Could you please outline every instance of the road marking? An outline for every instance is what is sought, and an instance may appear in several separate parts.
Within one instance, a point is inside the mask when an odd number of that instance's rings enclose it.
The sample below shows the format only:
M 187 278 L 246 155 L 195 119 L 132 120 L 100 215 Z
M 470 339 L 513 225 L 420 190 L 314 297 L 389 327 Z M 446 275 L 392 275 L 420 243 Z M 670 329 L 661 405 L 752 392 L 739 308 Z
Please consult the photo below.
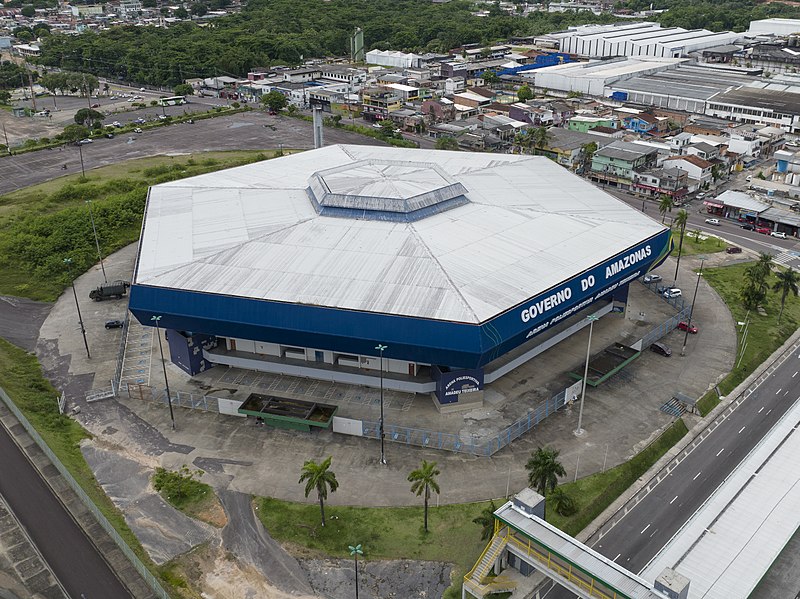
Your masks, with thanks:
M 612 561 L 616 562 L 616 561 L 621 555 L 621 553 L 619 553 Z
M 784 392 L 784 396 L 788 395 L 789 391 L 787 390 L 788 391 Z
M 758 411 L 759 414 L 763 411 L 764 407 L 763 405 Z
M 724 448 L 720 450 L 716 455 L 716 457 L 719 457 L 724 450 Z
M 677 495 L 669 502 L 670 506 L 678 497 Z
M 767 416 L 771 413 L 772 409 L 771 409 L 767 412 L 766 416 L 767 414 Z
M 692 480 L 695 480 L 700 476 L 701 472 L 702 471 L 698 472 Z
M 652 524 L 648 524 L 640 533 L 641 534 L 643 534 L 651 525 Z
M 796 371 L 792 376 L 792 378 L 796 377 L 799 371 Z
M 776 392 L 775 394 L 778 395 L 782 390 L 782 388 L 779 388 Z
M 741 434 L 742 431 L 745 430 L 746 426 L 743 426 L 738 432 L 738 434 Z

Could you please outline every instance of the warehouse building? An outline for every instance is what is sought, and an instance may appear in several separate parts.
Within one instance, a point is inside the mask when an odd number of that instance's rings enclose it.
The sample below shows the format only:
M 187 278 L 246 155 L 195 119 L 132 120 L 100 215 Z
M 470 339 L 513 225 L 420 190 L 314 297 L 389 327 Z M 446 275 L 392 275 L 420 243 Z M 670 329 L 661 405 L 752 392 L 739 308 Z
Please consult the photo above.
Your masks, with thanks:
M 586 316 L 625 310 L 629 283 L 662 261 L 672 248 L 670 230 L 543 157 L 338 145 L 155 186 L 149 192 L 130 300 L 130 310 L 143 325 L 167 328 L 171 360 L 192 375 L 218 364 L 378 387 L 380 376 L 388 388 L 434 394 L 439 407 L 479 398 L 485 385 L 586 326 Z

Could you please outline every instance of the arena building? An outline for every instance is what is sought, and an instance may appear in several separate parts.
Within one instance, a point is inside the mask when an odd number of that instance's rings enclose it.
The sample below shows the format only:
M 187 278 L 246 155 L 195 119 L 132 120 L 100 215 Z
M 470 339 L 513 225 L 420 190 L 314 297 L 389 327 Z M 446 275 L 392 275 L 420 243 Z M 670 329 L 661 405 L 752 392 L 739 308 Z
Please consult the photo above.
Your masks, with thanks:
M 587 325 L 586 315 L 625 310 L 629 283 L 663 261 L 672 246 L 670 229 L 543 157 L 338 145 L 158 185 L 150 188 L 130 298 L 130 310 L 143 325 L 153 326 L 153 315 L 167 331 L 172 361 L 192 375 L 218 364 L 377 387 L 381 377 L 387 388 L 433 394 L 440 408 L 480 400 L 484 386 Z

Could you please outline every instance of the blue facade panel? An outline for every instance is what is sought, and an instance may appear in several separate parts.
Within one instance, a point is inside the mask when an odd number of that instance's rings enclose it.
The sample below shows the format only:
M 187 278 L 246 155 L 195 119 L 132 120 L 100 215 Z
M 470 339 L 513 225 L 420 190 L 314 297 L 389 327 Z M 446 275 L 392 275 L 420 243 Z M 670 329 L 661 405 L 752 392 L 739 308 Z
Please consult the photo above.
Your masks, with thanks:
M 672 248 L 671 231 L 665 230 L 655 236 L 531 299 L 481 324 L 470 324 L 286 303 L 145 286 L 136 284 L 130 290 L 130 310 L 140 322 L 148 326 L 152 315 L 162 315 L 161 327 L 227 337 L 233 337 L 361 355 L 376 355 L 374 348 L 377 341 L 387 345 L 386 357 L 459 368 L 480 368 L 576 312 L 601 299 L 608 302 L 620 289 L 662 262 Z

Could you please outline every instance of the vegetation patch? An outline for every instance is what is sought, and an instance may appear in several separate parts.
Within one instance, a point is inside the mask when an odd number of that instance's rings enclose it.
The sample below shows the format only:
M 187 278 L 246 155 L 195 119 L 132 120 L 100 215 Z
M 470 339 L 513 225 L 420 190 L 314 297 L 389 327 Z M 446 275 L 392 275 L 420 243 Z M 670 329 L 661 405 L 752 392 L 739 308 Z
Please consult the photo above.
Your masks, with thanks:
M 683 420 L 678 419 L 650 445 L 627 462 L 609 470 L 583 478 L 573 483 L 566 483 L 558 487 L 573 500 L 576 511 L 570 516 L 566 517 L 559 514 L 553 500 L 556 495 L 549 495 L 547 500 L 546 515 L 548 522 L 574 537 L 594 520 L 684 436 L 689 432 Z
M 782 316 L 781 305 L 782 293 L 773 288 L 778 279 L 775 273 L 770 274 L 766 281 L 766 291 L 764 299 L 759 302 L 759 309 L 747 309 L 743 301 L 742 292 L 747 280 L 747 272 L 756 262 L 703 270 L 703 276 L 722 298 L 730 310 L 735 322 L 748 323 L 745 325 L 737 325 L 737 353 L 734 368 L 718 385 L 721 394 L 726 395 L 732 391 L 787 340 L 797 329 L 800 322 L 800 302 L 791 292 L 787 295 Z M 719 403 L 716 391 L 712 389 L 699 400 L 698 405 L 701 414 L 706 415 Z
M 699 231 L 687 230 L 684 236 L 682 250 L 682 256 L 709 254 L 723 251 L 730 245 L 718 237 L 714 236 L 706 236 Z M 675 252 L 677 252 L 678 237 L 679 233 L 676 231 L 675 240 L 676 247 Z
M 178 471 L 171 471 L 160 467 L 156 469 L 152 479 L 153 486 L 168 503 L 188 516 L 205 522 L 219 528 L 223 527 L 227 522 L 220 504 L 211 487 L 199 480 L 204 473 L 200 470 L 192 471 L 184 464 Z
M 87 177 L 71 176 L 14 192 L 0 197 L 0 294 L 22 296 L 37 300 L 54 301 L 73 278 L 89 269 L 98 260 L 86 201 L 91 199 L 94 218 L 103 255 L 107 256 L 137 239 L 139 235 L 148 186 L 266 159 L 272 155 L 254 151 L 250 152 L 215 153 L 211 156 L 156 157 L 92 171 Z M 67 269 L 64 261 L 67 257 L 72 260 L 71 269 Z

